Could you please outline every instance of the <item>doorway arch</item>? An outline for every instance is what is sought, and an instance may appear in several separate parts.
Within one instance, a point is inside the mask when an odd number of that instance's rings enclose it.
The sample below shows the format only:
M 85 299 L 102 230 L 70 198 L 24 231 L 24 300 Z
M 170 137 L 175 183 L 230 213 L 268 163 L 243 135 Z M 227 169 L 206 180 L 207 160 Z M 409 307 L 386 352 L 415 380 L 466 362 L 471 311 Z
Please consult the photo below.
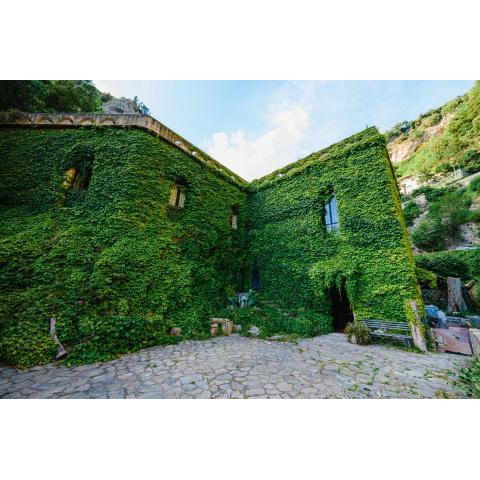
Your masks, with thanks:
M 354 321 L 354 317 L 350 302 L 345 287 L 345 283 L 342 283 L 341 288 L 335 285 L 329 288 L 329 295 L 331 300 L 333 321 L 333 328 L 335 332 L 343 332 L 347 324 Z

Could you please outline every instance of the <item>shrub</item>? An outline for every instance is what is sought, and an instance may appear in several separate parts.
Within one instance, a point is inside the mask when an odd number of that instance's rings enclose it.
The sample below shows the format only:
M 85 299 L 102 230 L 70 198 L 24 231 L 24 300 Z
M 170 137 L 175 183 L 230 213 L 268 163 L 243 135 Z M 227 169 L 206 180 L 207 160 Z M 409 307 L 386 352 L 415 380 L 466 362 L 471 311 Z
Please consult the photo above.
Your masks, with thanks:
M 480 170 L 480 152 L 473 150 L 467 150 L 464 155 L 461 162 L 462 166 L 466 172 L 471 174 L 475 173 Z
M 415 246 L 423 250 L 431 251 L 440 250 L 445 248 L 445 242 L 442 233 L 440 224 L 429 219 L 425 219 L 418 224 L 414 230 L 410 233 L 412 241 Z
M 23 321 L 11 321 L 2 326 L 0 330 L 0 358 L 8 358 L 10 363 L 14 366 L 22 368 L 28 368 L 39 363 L 46 363 L 56 354 L 56 345 L 52 340 L 49 333 L 49 325 L 47 320 L 43 325 L 36 321 Z
M 465 281 L 474 278 L 480 279 L 480 249 L 465 251 L 456 251 L 456 250 L 423 254 L 419 254 L 415 256 L 416 266 L 431 271 L 441 276 L 446 277 L 450 276 L 454 277 L 458 277 Z
M 445 241 L 449 239 L 454 240 L 460 236 L 460 231 L 459 226 L 470 219 L 470 214 L 468 207 L 471 201 L 468 197 L 463 195 L 463 191 L 458 191 L 451 192 L 447 192 L 432 203 L 428 212 L 426 219 L 419 224 L 411 233 L 412 240 L 417 247 L 431 251 L 445 249 Z
M 366 345 L 371 343 L 371 332 L 369 328 L 364 324 L 360 322 L 352 322 L 347 324 L 345 331 L 349 342 L 354 343 L 361 345 Z
M 423 186 L 418 189 L 415 192 L 417 195 L 424 194 L 426 199 L 428 202 L 432 202 L 436 200 L 442 196 L 449 191 L 449 189 L 445 189 L 437 188 L 429 186 Z
M 412 129 L 409 134 L 409 137 L 413 140 L 418 140 L 422 138 L 424 134 L 424 131 L 420 129 Z
M 460 381 L 460 388 L 470 397 L 476 398 L 480 398 L 480 359 L 475 357 L 471 362 L 467 368 L 462 369 L 459 377 Z
M 416 202 L 412 201 L 408 203 L 407 204 L 404 209 L 404 215 L 407 226 L 409 226 L 413 225 L 414 219 L 418 217 L 420 215 L 421 211 Z
M 424 123 L 426 127 L 430 127 L 435 125 L 439 123 L 442 119 L 442 115 L 439 111 L 435 111 L 429 116 L 425 119 Z
M 419 283 L 422 287 L 429 288 L 437 288 L 437 275 L 433 272 L 423 268 L 417 266 L 415 270 L 416 276 Z
M 258 327 L 260 331 L 260 336 L 267 337 L 274 335 L 296 335 L 302 337 L 309 337 L 329 333 L 333 330 L 331 316 L 325 313 L 303 308 L 288 313 L 280 309 L 264 304 L 260 307 L 233 308 L 231 307 L 219 311 L 215 316 L 223 317 L 231 319 L 234 323 L 242 325 L 241 334 L 246 335 L 250 327 L 254 325 Z
M 130 352 L 156 345 L 178 343 L 182 338 L 178 336 L 170 336 L 165 332 L 161 318 L 153 316 L 149 318 L 118 316 L 112 317 L 83 317 L 79 322 L 80 331 L 83 335 L 83 340 L 73 348 L 67 360 L 68 364 L 76 364 L 107 360 L 118 354 Z
M 477 177 L 471 182 L 468 188 L 468 191 L 474 193 L 480 193 L 480 177 Z

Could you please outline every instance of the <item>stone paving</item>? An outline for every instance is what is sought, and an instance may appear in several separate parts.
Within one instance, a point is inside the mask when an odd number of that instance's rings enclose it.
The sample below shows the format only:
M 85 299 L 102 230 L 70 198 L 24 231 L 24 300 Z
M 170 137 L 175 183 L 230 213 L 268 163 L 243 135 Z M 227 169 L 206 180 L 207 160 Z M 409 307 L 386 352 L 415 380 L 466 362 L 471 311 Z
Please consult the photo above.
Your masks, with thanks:
M 435 353 L 423 354 L 411 353 L 394 347 L 378 345 L 360 346 L 349 344 L 343 334 L 331 334 L 292 342 L 271 341 L 238 336 L 219 337 L 206 341 L 188 341 L 175 345 L 154 347 L 121 357 L 113 361 L 70 368 L 50 365 L 23 370 L 0 367 L 0 398 L 441 398 L 463 397 L 455 382 L 459 369 L 467 363 L 467 357 Z

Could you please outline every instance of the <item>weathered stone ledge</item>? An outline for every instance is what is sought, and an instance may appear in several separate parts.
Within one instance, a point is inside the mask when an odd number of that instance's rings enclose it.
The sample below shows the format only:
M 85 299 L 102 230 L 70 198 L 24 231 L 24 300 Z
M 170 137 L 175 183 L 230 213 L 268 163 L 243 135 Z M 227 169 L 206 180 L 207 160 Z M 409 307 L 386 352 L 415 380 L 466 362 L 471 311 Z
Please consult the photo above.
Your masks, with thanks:
M 143 129 L 159 137 L 188 154 L 198 161 L 218 171 L 237 184 L 246 185 L 246 181 L 223 165 L 170 129 L 149 115 L 135 114 L 61 113 L 35 113 L 13 112 L 0 112 L 0 126 L 34 126 L 65 128 L 70 127 L 100 126 L 105 127 L 131 127 Z

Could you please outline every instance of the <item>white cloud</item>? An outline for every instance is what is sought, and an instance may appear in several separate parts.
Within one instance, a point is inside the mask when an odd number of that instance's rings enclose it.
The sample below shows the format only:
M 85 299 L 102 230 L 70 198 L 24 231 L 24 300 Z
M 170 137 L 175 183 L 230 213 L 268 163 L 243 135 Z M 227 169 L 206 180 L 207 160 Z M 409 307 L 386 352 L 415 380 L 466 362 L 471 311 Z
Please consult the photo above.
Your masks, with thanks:
M 249 136 L 243 131 L 239 129 L 232 132 L 217 132 L 204 142 L 203 147 L 210 155 L 247 180 L 251 180 L 265 175 L 282 166 L 297 160 L 295 153 L 310 123 L 310 115 L 307 107 L 301 105 L 291 106 L 284 104 L 272 106 L 266 131 L 256 136 Z

